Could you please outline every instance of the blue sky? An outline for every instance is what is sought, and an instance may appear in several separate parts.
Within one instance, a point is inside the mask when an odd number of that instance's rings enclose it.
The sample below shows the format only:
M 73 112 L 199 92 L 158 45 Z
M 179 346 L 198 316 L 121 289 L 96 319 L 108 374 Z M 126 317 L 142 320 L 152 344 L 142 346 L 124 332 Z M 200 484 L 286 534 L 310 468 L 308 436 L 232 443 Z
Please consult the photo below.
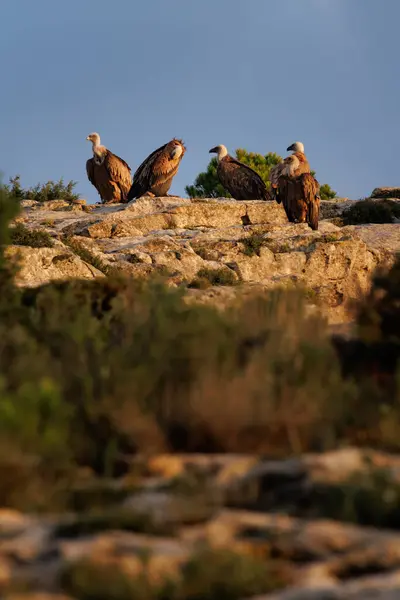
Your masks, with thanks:
M 339 194 L 354 198 L 366 196 L 377 185 L 400 185 L 398 155 L 400 140 L 400 81 L 398 27 L 400 15 L 400 0 L 145 0 L 1 0 L 2 30 L 0 41 L 2 72 L 0 102 L 0 169 L 6 178 L 19 172 L 24 186 L 62 177 L 79 181 L 78 191 L 91 202 L 98 200 L 97 193 L 87 180 L 85 166 L 91 147 L 84 139 L 91 131 L 99 131 L 103 143 L 126 160 L 134 170 L 149 153 L 176 135 L 187 143 L 187 151 L 170 192 L 180 194 L 209 163 L 208 149 L 223 142 L 232 153 L 239 146 L 262 154 L 272 150 L 286 156 L 285 148 L 296 139 L 304 142 L 309 160 L 320 182 L 329 182 Z

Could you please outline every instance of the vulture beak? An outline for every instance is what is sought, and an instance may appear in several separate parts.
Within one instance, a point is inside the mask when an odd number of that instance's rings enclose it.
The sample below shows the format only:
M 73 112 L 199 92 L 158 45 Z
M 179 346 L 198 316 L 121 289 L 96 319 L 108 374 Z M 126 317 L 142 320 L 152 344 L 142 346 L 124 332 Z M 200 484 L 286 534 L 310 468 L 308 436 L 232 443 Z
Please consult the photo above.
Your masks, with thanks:
M 211 149 L 210 148 L 209 153 L 217 153 L 218 150 L 217 147 L 215 147 Z
M 294 149 L 294 144 L 290 145 L 287 149 L 287 151 L 293 151 Z
M 88 135 L 86 138 L 87 141 L 90 141 L 90 137 Z

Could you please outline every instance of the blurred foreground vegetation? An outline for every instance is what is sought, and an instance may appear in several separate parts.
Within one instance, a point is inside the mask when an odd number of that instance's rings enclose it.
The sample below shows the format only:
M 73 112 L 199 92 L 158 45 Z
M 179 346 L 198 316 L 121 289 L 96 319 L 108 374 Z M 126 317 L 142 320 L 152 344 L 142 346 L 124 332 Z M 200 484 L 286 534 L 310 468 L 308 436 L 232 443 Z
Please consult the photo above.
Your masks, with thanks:
M 306 299 L 300 292 L 277 290 L 222 312 L 208 306 L 186 303 L 182 290 L 165 286 L 161 280 L 137 280 L 115 276 L 91 281 L 71 281 L 22 290 L 12 284 L 16 267 L 4 260 L 4 247 L 10 240 L 9 222 L 18 212 L 18 203 L 4 187 L 0 196 L 0 439 L 0 505 L 31 509 L 63 508 L 68 501 L 68 489 L 83 467 L 101 475 L 113 476 L 125 472 L 127 455 L 159 451 L 256 452 L 277 456 L 323 450 L 350 443 L 362 444 L 394 450 L 400 450 L 400 401 L 397 361 L 400 339 L 400 260 L 387 272 L 378 273 L 370 296 L 357 307 L 359 338 L 349 343 L 330 338 L 325 321 L 306 309 Z

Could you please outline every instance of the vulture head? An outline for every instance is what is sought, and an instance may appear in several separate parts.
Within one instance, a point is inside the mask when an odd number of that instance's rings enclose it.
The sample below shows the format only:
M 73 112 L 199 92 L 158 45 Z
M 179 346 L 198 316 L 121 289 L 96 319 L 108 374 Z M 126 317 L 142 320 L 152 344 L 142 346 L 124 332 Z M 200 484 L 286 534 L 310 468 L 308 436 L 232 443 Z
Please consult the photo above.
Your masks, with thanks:
M 304 154 L 304 147 L 303 143 L 297 141 L 290 145 L 287 149 L 287 151 L 299 152 Z
M 227 148 L 223 145 L 219 145 L 209 150 L 209 153 L 215 153 L 218 155 L 218 159 L 219 161 L 223 158 L 228 155 L 228 153 Z
M 87 140 L 92 142 L 93 156 L 96 164 L 101 165 L 103 162 L 107 151 L 105 147 L 100 144 L 100 135 L 95 132 L 88 135 L 86 139 Z
M 94 146 L 100 146 L 100 136 L 98 133 L 94 132 L 87 136 L 86 140 L 91 141 Z
M 171 160 L 178 159 L 184 154 L 186 149 L 182 141 L 174 138 L 170 143 L 171 149 L 170 154 L 170 158 Z

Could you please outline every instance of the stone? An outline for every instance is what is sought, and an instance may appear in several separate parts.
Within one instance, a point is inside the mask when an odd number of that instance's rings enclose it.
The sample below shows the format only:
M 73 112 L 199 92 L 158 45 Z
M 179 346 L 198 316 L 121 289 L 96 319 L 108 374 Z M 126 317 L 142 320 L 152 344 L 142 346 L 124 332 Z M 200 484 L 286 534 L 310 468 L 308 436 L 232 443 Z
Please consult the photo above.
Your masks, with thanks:
M 178 578 L 181 567 L 188 559 L 193 549 L 190 543 L 180 540 L 135 534 L 118 531 L 96 535 L 71 541 L 64 541 L 60 543 L 60 552 L 66 563 L 72 563 L 82 560 L 88 560 L 100 568 L 110 566 L 132 576 L 138 575 L 145 570 L 151 582 L 157 583 L 169 578 Z
M 33 518 L 18 511 L 10 509 L 4 508 L 0 508 L 0 538 L 4 535 L 16 534 L 21 532 L 33 524 L 34 520 Z
M 33 287 L 53 281 L 59 281 L 73 278 L 84 279 L 92 279 L 105 276 L 101 272 L 91 265 L 85 262 L 66 247 L 48 248 L 33 248 L 25 246 L 9 246 L 6 250 L 6 256 L 12 259 L 18 260 L 19 268 L 15 280 L 17 285 L 23 287 Z
M 400 224 L 367 224 L 365 225 L 357 225 L 347 226 L 342 229 L 342 231 L 347 232 L 353 237 L 357 237 L 364 241 L 367 247 L 372 250 L 381 251 L 394 254 L 400 250 Z
M 376 188 L 372 191 L 371 196 L 373 198 L 393 198 L 400 199 L 400 187 L 379 187 L 381 188 Z
M 333 327 L 351 322 L 353 318 L 352 304 L 369 290 L 372 275 L 378 265 L 389 265 L 400 248 L 400 224 L 339 227 L 329 220 L 340 216 L 354 202 L 343 198 L 321 202 L 321 219 L 318 231 L 314 232 L 305 224 L 289 224 L 282 206 L 274 202 L 253 201 L 249 202 L 226 199 L 189 199 L 168 197 L 164 198 L 144 198 L 122 205 L 93 205 L 90 212 L 70 211 L 71 205 L 63 201 L 40 203 L 24 200 L 22 218 L 28 228 L 43 228 L 59 240 L 57 249 L 23 249 L 23 269 L 18 278 L 18 285 L 37 285 L 48 281 L 72 277 L 93 278 L 100 273 L 77 257 L 71 259 L 71 249 L 61 251 L 64 235 L 79 241 L 106 265 L 134 277 L 146 277 L 158 273 L 172 286 L 185 286 L 187 301 L 214 305 L 221 309 L 254 293 L 264 293 L 271 288 L 301 286 L 312 299 L 310 305 L 321 312 Z M 201 290 L 187 289 L 201 268 L 228 269 L 236 274 L 238 286 L 216 286 Z M 247 239 L 260 236 L 263 241 L 253 253 Z

